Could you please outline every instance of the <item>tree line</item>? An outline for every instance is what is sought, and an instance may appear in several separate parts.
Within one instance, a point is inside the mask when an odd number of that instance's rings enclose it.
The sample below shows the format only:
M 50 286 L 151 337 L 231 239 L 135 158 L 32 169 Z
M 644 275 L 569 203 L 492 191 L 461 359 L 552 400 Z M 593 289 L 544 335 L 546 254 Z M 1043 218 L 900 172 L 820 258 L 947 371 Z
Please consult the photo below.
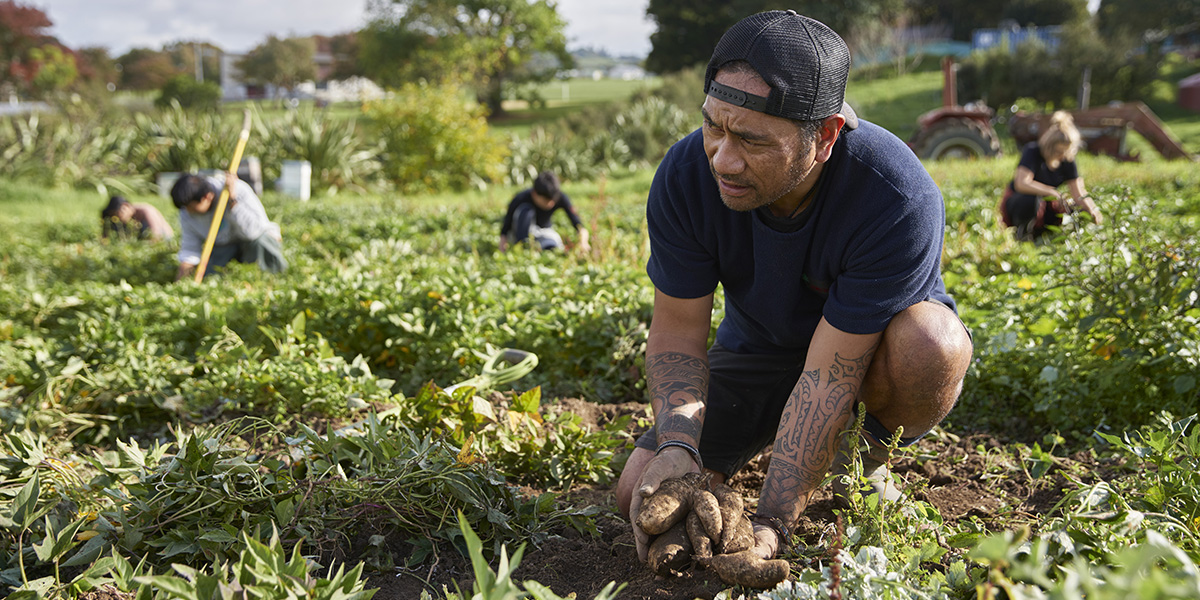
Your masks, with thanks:
M 417 81 L 448 82 L 468 86 L 494 116 L 502 110 L 501 99 L 548 80 L 573 64 L 565 34 L 566 25 L 553 0 L 373 0 L 368 3 L 368 23 L 361 30 L 326 36 L 283 38 L 270 36 L 237 61 L 246 83 L 289 88 L 319 76 L 338 80 L 360 74 L 390 88 Z M 892 36 L 905 28 L 940 26 L 956 40 L 969 40 L 972 30 L 1006 24 L 1043 26 L 1088 24 L 1096 36 L 1130 48 L 1160 39 L 1174 31 L 1200 24 L 1200 0 L 1102 0 L 1094 17 L 1088 10 L 1088 0 L 799 0 L 785 3 L 763 0 L 650 0 L 646 12 L 656 25 L 645 65 L 649 71 L 666 74 L 705 63 L 717 39 L 729 26 L 746 15 L 768 9 L 791 8 L 825 22 L 844 36 L 853 49 L 874 51 L 898 43 Z M 103 47 L 70 49 L 49 33 L 53 23 L 42 9 L 13 0 L 0 0 L 0 91 L 36 98 L 78 89 L 160 90 L 181 78 L 215 86 L 219 80 L 221 48 L 203 40 L 179 40 L 158 48 L 134 48 L 115 58 Z M 319 47 L 332 58 L 325 73 L 318 74 L 313 60 Z

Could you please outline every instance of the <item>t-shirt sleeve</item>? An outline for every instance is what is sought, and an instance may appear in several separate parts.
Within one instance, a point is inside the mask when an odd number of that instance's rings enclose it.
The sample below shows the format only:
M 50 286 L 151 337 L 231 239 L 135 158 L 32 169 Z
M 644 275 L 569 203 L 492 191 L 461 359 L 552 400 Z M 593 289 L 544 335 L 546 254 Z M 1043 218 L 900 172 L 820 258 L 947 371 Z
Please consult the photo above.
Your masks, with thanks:
M 1059 171 L 1063 178 L 1064 182 L 1079 178 L 1077 164 L 1074 160 L 1070 161 L 1063 161 L 1060 165 Z
M 701 215 L 691 212 L 689 208 L 699 212 L 699 198 L 688 198 L 695 193 L 686 186 L 671 181 L 680 178 L 675 169 L 669 168 L 666 159 L 655 175 L 650 191 L 647 206 L 647 220 L 651 253 L 647 266 L 647 272 L 655 287 L 667 295 L 678 298 L 699 298 L 711 293 L 716 289 L 719 279 L 719 266 L 715 256 L 699 241 L 698 234 L 701 229 Z M 689 199 L 695 201 L 689 207 Z
M 507 207 L 506 212 L 503 218 L 500 234 L 502 236 L 506 235 L 511 230 L 513 226 L 514 213 L 518 202 L 518 197 L 514 196 L 510 201 Z
M 871 226 L 855 233 L 853 252 L 848 255 L 846 269 L 832 284 L 823 315 L 830 324 L 842 331 L 857 334 L 882 333 L 893 316 L 913 305 L 927 299 L 939 282 L 944 222 L 940 193 L 932 193 L 935 197 L 919 202 L 910 203 L 872 222 Z
M 1025 145 L 1027 146 L 1023 149 L 1018 166 L 1026 168 L 1036 174 L 1044 161 L 1041 156 L 1040 151 L 1035 143 Z

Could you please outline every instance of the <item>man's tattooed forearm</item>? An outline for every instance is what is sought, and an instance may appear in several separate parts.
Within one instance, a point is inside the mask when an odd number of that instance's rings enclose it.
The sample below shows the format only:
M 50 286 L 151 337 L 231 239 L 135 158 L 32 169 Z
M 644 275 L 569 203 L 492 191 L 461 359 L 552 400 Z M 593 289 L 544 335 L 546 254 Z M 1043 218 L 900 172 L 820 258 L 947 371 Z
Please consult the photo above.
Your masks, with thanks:
M 656 428 L 663 432 L 675 432 L 686 435 L 698 441 L 703 420 L 703 405 L 706 395 L 708 376 L 708 365 L 706 360 L 682 353 L 665 352 L 647 356 L 646 370 L 650 388 L 652 405 L 656 418 Z
M 789 527 L 794 525 L 802 511 L 800 504 L 794 500 L 803 494 L 810 494 L 820 482 L 812 483 L 812 474 L 803 472 L 790 463 L 772 458 L 770 466 L 771 475 L 764 483 L 761 493 L 757 510 L 759 514 L 781 518 Z
M 820 484 L 834 458 L 836 435 L 850 417 L 874 350 L 873 348 L 860 357 L 849 359 L 836 353 L 833 363 L 828 366 L 825 381 L 821 381 L 821 370 L 806 371 L 801 375 L 783 412 L 774 446 L 770 475 L 764 485 L 761 502 L 766 506 L 773 506 L 771 514 L 780 516 L 793 514 L 786 507 L 798 506 L 800 511 L 807 503 L 807 498 Z
M 796 444 L 800 442 L 806 415 L 802 408 L 810 404 L 819 383 L 819 370 L 811 370 L 802 373 L 783 411 L 778 431 L 781 432 L 776 439 L 775 445 L 778 450 L 792 455 L 804 451 Z

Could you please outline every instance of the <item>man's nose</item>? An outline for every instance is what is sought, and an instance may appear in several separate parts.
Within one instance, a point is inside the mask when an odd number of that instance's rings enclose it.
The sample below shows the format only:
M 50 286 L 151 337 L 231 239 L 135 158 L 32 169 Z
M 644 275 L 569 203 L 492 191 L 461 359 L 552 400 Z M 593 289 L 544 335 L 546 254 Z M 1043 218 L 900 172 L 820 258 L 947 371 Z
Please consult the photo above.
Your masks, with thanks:
M 745 162 L 740 152 L 732 142 L 727 140 L 721 140 L 716 143 L 716 147 L 712 159 L 712 165 L 714 170 L 719 174 L 733 175 L 741 173 L 745 168 Z

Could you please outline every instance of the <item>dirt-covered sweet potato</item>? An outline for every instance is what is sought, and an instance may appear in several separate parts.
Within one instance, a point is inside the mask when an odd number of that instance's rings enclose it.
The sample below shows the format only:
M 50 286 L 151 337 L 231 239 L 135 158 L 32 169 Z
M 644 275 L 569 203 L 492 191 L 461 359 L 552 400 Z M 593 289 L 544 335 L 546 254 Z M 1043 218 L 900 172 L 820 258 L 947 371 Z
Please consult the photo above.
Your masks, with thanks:
M 693 497 L 703 477 L 697 473 L 690 473 L 682 477 L 669 479 L 662 482 L 657 490 L 649 497 L 643 500 L 636 522 L 639 527 L 648 534 L 657 535 L 665 532 L 677 523 L 682 523 L 692 506 Z
M 721 512 L 717 499 L 710 491 L 703 489 L 698 489 L 693 493 L 692 504 L 692 514 L 696 514 L 705 531 L 710 539 L 720 539 L 723 525 Z
M 722 535 L 713 537 L 715 547 L 714 551 L 720 553 L 731 552 L 727 549 L 732 545 L 736 546 L 734 538 L 739 535 L 738 528 L 739 521 L 746 520 L 744 513 L 744 499 L 739 493 L 726 484 L 722 483 L 712 486 L 712 493 L 717 500 L 722 519 Z
M 689 539 L 692 545 L 692 553 L 694 558 L 706 558 L 712 556 L 713 548 L 713 543 L 711 538 L 706 531 L 698 514 L 694 511 L 689 513 L 686 519 L 686 527 Z
M 781 559 L 764 560 L 749 550 L 731 554 L 721 554 L 698 560 L 702 564 L 711 569 L 727 584 L 756 588 L 772 588 L 787 578 L 790 570 L 789 563 Z
M 720 554 L 732 554 L 748 550 L 755 545 L 755 540 L 752 522 L 743 514 L 739 514 L 733 523 L 726 526 L 721 539 L 715 551 Z
M 677 575 L 683 570 L 689 566 L 692 560 L 692 546 L 687 531 L 686 522 L 682 519 L 664 533 L 655 537 L 651 542 L 648 552 L 648 562 L 652 570 L 659 575 L 666 577 Z

